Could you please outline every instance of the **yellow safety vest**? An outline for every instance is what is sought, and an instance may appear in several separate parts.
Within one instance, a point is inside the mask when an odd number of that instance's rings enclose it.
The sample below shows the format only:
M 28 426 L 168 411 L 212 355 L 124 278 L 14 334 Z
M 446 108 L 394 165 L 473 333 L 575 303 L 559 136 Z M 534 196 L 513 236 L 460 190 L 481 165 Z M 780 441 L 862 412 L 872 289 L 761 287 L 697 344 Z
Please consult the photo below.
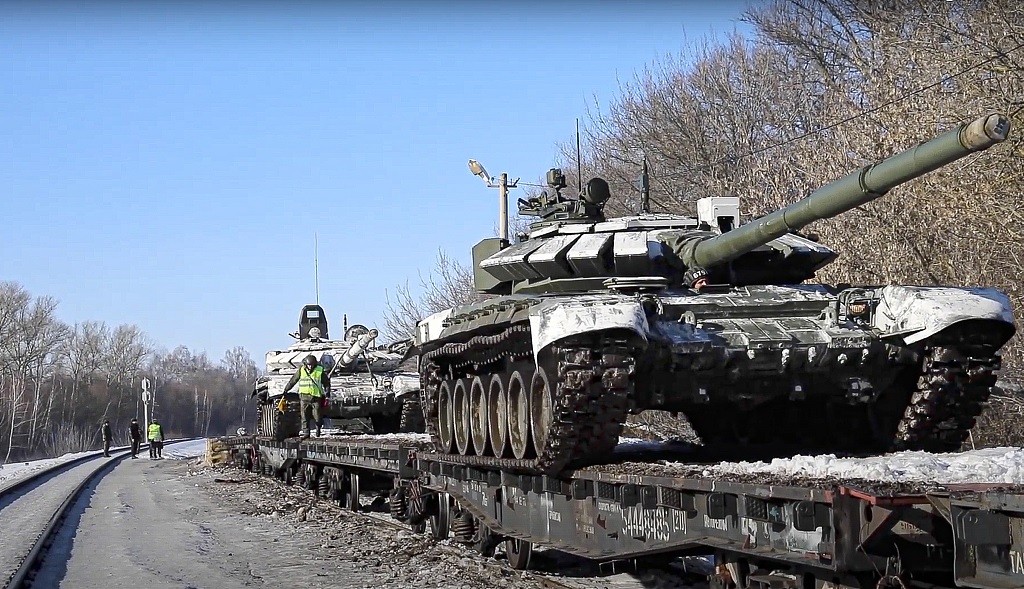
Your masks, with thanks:
M 151 441 L 162 441 L 162 427 L 158 424 L 150 424 L 148 427 L 148 439 Z
M 300 367 L 299 391 L 300 395 L 308 395 L 314 397 L 319 397 L 323 395 L 321 380 L 323 373 L 323 367 L 318 365 L 314 368 L 312 372 L 307 371 L 305 366 Z

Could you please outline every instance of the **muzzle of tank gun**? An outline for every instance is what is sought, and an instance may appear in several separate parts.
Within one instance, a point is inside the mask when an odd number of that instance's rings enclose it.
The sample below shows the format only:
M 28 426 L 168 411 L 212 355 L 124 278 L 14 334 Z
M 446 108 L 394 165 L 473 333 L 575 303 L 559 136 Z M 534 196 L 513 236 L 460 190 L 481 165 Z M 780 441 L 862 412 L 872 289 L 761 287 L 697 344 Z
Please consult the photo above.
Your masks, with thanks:
M 350 364 L 355 361 L 358 357 L 374 340 L 378 335 L 377 329 L 371 329 L 365 334 L 359 337 L 352 345 L 341 357 L 339 364 L 343 366 Z
M 977 119 L 966 125 L 960 131 L 960 142 L 964 148 L 974 151 L 984 150 L 1007 139 L 1010 129 L 1010 121 L 1008 117 L 999 113 L 994 113 Z

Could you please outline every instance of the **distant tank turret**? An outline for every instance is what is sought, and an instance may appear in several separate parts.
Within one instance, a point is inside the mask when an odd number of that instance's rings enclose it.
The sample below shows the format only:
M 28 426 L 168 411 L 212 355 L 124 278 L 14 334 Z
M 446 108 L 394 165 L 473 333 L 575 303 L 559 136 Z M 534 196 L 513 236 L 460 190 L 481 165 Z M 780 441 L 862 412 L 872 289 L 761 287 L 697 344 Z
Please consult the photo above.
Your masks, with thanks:
M 367 419 L 376 433 L 392 433 L 402 431 L 423 431 L 418 395 L 418 377 L 414 359 L 406 359 L 405 354 L 409 344 L 401 342 L 390 346 L 373 347 L 378 331 L 358 325 L 348 326 L 343 340 L 330 340 L 326 315 L 320 305 L 305 305 L 300 315 L 298 330 L 292 334 L 298 341 L 284 350 L 271 351 L 266 354 L 266 373 L 257 379 L 253 393 L 261 407 L 258 434 L 272 436 L 282 439 L 298 435 L 300 424 L 297 392 L 284 393 L 283 388 L 307 355 L 312 354 L 331 376 L 331 394 L 323 409 L 324 418 L 350 420 Z

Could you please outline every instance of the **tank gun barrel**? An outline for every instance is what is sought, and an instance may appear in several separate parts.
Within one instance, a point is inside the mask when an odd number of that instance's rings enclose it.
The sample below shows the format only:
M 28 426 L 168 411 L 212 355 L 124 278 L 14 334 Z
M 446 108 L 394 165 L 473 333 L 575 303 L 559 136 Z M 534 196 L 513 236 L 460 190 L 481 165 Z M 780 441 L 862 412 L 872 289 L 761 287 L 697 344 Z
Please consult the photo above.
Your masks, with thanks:
M 366 333 L 358 337 L 351 347 L 342 354 L 338 364 L 340 366 L 345 366 L 350 364 L 356 360 L 373 341 L 378 335 L 377 329 L 371 329 Z
M 865 167 L 838 180 L 822 186 L 800 201 L 723 234 L 696 244 L 693 250 L 692 262 L 704 268 L 727 262 L 772 240 L 819 220 L 837 215 L 881 197 L 892 188 L 975 152 L 984 150 L 1007 139 L 1010 126 L 1009 120 L 1005 115 L 996 113 L 981 117 L 917 146 Z

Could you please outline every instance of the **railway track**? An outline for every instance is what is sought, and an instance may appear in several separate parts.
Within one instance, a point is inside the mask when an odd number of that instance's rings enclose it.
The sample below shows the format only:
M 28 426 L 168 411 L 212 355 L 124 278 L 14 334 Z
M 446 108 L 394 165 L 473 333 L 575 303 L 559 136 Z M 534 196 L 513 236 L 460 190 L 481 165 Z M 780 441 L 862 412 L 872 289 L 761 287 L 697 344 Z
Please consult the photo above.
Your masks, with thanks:
M 79 502 L 96 483 L 122 460 L 130 456 L 130 448 L 111 450 L 111 457 L 105 457 L 99 451 L 39 470 L 0 488 L 0 576 L 6 589 L 22 589 L 33 587 L 35 577 L 48 557 L 58 549 L 54 541 Z M 172 444 L 183 440 L 167 441 Z
M 31 588 L 34 575 L 52 547 L 53 538 L 84 491 L 100 478 L 122 459 L 131 455 L 129 450 L 112 451 L 110 458 L 103 457 L 102 453 L 91 454 L 41 470 L 0 490 L 0 556 L 0 578 L 4 579 L 7 589 Z

